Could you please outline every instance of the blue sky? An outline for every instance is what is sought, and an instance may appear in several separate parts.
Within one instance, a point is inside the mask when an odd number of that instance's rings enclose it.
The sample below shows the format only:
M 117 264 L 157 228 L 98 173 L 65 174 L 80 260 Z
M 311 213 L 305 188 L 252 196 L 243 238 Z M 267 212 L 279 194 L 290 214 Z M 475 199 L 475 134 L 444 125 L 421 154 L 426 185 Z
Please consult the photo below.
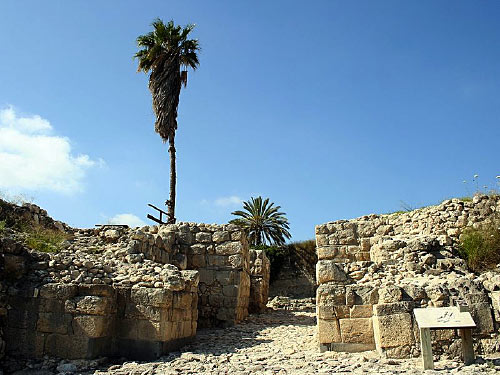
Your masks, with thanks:
M 92 226 L 122 214 L 135 215 L 146 222 L 147 202 L 161 206 L 168 195 L 168 150 L 154 130 L 154 119 L 146 75 L 136 73 L 135 37 L 149 31 L 153 18 L 172 19 L 179 24 L 196 23 L 193 35 L 201 42 L 200 69 L 189 73 L 188 87 L 181 93 L 177 137 L 177 218 L 183 221 L 226 222 L 242 200 L 262 194 L 283 207 L 289 218 L 294 241 L 313 238 L 315 225 L 328 221 L 399 210 L 402 201 L 413 207 L 436 203 L 451 196 L 464 196 L 476 189 L 471 176 L 478 174 L 478 185 L 493 187 L 500 172 L 500 1 L 149 1 L 147 6 L 137 1 L 31 1 L 3 0 L 0 5 L 0 188 L 4 195 L 25 194 L 55 217 L 77 227 Z

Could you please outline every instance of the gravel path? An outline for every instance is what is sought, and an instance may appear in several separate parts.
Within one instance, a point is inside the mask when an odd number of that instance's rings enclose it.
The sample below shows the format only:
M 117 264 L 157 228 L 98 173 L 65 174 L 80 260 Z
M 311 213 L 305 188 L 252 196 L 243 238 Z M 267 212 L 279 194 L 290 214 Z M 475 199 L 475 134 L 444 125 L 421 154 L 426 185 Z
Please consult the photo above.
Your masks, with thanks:
M 421 374 L 420 359 L 394 360 L 380 359 L 375 351 L 353 354 L 328 352 L 319 354 L 315 337 L 315 314 L 311 311 L 300 311 L 272 310 L 264 314 L 251 316 L 243 323 L 231 328 L 216 330 L 205 330 L 199 331 L 195 342 L 183 348 L 183 353 L 175 352 L 157 361 L 144 363 L 130 362 L 112 366 L 105 370 L 97 370 L 95 374 L 125 375 L 174 374 L 229 374 L 233 375 L 254 374 L 367 374 Z M 475 374 L 500 373 L 500 359 L 478 360 L 475 365 L 467 366 L 455 361 L 441 361 L 436 363 L 436 371 L 426 371 L 425 374 L 444 374 L 448 373 L 467 374 Z

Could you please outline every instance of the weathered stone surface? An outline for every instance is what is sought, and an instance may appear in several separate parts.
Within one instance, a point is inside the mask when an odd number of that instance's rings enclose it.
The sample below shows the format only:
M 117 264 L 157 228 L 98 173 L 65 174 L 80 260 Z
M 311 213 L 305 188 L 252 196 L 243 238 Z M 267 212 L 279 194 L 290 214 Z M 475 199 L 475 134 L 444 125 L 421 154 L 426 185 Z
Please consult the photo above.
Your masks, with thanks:
M 373 322 L 373 328 L 377 350 L 393 347 L 408 345 L 412 345 L 414 342 L 413 328 L 411 315 L 407 313 L 400 313 L 402 314 L 397 314 L 381 316 L 375 316 L 372 318 Z
M 112 318 L 104 316 L 88 315 L 81 315 L 74 317 L 72 324 L 73 331 L 75 334 L 92 338 L 107 336 L 113 336 L 112 325 Z
M 355 305 L 350 308 L 350 317 L 353 318 L 370 318 L 373 314 L 373 305 Z
M 350 319 L 339 319 L 342 342 L 347 343 L 355 343 L 374 344 L 374 336 L 371 318 L 354 318 Z
M 378 292 L 379 298 L 379 303 L 392 303 L 400 301 L 402 298 L 402 289 L 396 286 L 388 286 L 386 287 L 380 288 Z
M 340 329 L 339 325 L 338 320 L 330 320 L 318 319 L 317 324 L 318 334 L 318 338 L 320 343 L 324 343 L 341 342 L 341 338 Z
M 334 261 L 328 260 L 319 260 L 316 266 L 316 279 L 319 284 L 326 283 L 332 281 L 341 283 L 346 281 L 347 277 L 343 269 L 337 265 Z
M 67 334 L 69 329 L 71 325 L 72 316 L 70 314 L 58 313 L 39 313 L 39 317 L 37 323 L 36 328 L 38 332 Z

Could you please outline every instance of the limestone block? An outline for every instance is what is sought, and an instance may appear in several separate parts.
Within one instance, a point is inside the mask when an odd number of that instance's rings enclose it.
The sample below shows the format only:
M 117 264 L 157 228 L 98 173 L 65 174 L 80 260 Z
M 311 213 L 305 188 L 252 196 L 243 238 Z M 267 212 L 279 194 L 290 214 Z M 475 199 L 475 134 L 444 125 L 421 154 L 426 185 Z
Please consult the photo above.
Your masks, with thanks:
M 333 283 L 327 283 L 319 285 L 316 291 L 316 300 L 318 305 L 324 304 L 341 305 L 345 305 L 346 301 L 346 290 L 345 286 L 341 285 L 337 285 Z
M 374 336 L 371 318 L 350 318 L 348 319 L 340 319 L 339 322 L 341 334 L 342 342 L 347 343 L 355 343 L 374 344 Z
M 230 267 L 235 268 L 239 268 L 243 267 L 243 258 L 241 254 L 236 254 L 228 257 L 228 263 Z
M 357 225 L 357 234 L 361 237 L 372 237 L 376 233 L 378 225 L 379 224 L 375 222 L 372 220 L 368 220 L 370 221 L 358 222 Z
M 80 296 L 66 301 L 65 306 L 65 311 L 69 313 L 76 313 L 92 315 L 104 315 L 109 314 L 115 311 L 115 306 L 113 300 L 107 297 L 91 296 Z
M 320 344 L 325 344 L 335 342 L 341 342 L 341 338 L 340 329 L 339 325 L 338 320 L 330 320 L 318 319 L 317 322 L 318 337 Z
M 477 332 L 484 333 L 490 333 L 494 331 L 494 325 L 492 317 L 490 304 L 486 302 L 481 302 L 483 303 L 478 303 L 470 306 L 470 311 L 474 321 L 478 327 L 474 330 Z
M 332 281 L 339 282 L 344 282 L 348 279 L 343 269 L 339 266 L 333 261 L 329 260 L 319 260 L 316 265 L 316 280 L 318 284 L 321 284 Z
M 377 304 L 373 306 L 373 314 L 376 316 L 383 316 L 404 313 L 411 313 L 414 307 L 414 303 L 410 301 L 401 301 L 399 302 L 387 303 L 381 304 Z
M 128 319 L 124 319 L 120 321 L 118 333 L 118 337 L 136 340 L 153 341 L 159 340 L 164 342 L 165 338 L 162 334 L 163 333 L 161 329 L 165 325 L 160 322 L 154 322 L 146 320 Z
M 155 288 L 133 287 L 131 290 L 131 301 L 136 304 L 147 305 L 166 308 L 172 305 L 173 295 L 173 291 L 162 288 Z
M 54 299 L 40 298 L 39 309 L 40 313 L 41 312 L 64 313 L 64 301 Z
M 86 315 L 82 315 L 78 316 L 75 316 L 72 323 L 73 332 L 78 335 L 82 335 L 93 338 L 98 337 L 111 336 L 111 322 L 112 322 L 111 318 L 106 316 Z
M 327 303 L 327 301 L 323 301 L 322 304 L 317 305 L 316 310 L 317 308 L 317 314 L 319 318 L 329 320 L 333 319 L 350 318 L 350 310 L 349 306 L 343 305 L 335 305 L 331 303 Z
M 348 261 L 348 245 L 321 245 L 323 246 L 318 246 L 316 250 L 319 260 L 329 259 L 334 260 L 338 262 L 344 262 Z
M 168 318 L 168 309 L 144 305 L 139 305 L 128 303 L 125 307 L 124 315 L 126 319 L 138 319 L 156 321 L 160 321 L 164 316 Z
M 67 334 L 72 318 L 72 314 L 56 313 L 40 313 L 39 316 L 36 327 L 39 332 Z
M 215 249 L 217 255 L 233 255 L 238 254 L 243 252 L 243 246 L 241 242 L 237 241 L 233 241 L 231 242 L 227 242 L 217 245 Z
M 200 233 L 196 233 L 195 238 L 196 238 L 196 242 L 203 243 L 208 243 L 212 242 L 212 234 L 207 232 L 198 232 Z
M 181 275 L 185 283 L 186 290 L 193 292 L 197 292 L 198 291 L 199 277 L 199 272 L 194 270 L 181 270 Z
M 369 254 L 371 246 L 370 238 L 361 238 L 360 241 L 360 245 L 361 251 L 368 252 Z
M 71 298 L 75 296 L 77 292 L 77 286 L 73 285 L 57 283 L 49 283 L 51 284 L 46 284 L 41 287 L 40 292 L 40 297 L 44 298 L 53 299 L 65 300 Z
M 414 342 L 414 336 L 411 315 L 408 313 L 400 313 L 402 314 L 397 314 L 382 316 L 373 316 L 372 320 L 373 322 L 373 328 L 376 346 L 379 351 L 384 348 L 401 346 L 406 345 L 412 345 Z
M 231 236 L 229 232 L 227 231 L 217 231 L 213 233 L 212 238 L 213 242 L 220 243 L 231 240 Z
M 190 248 L 188 254 L 193 255 L 205 255 L 207 251 L 207 245 L 206 245 L 202 243 L 195 243 L 194 245 L 190 246 Z M 203 233 L 197 233 L 197 236 L 201 234 Z
M 388 286 L 386 287 L 380 288 L 378 291 L 379 299 L 379 303 L 391 303 L 401 301 L 403 296 L 401 288 L 400 288 L 396 286 Z
M 326 247 L 329 245 L 328 236 L 327 234 L 316 234 L 316 238 L 315 236 L 316 242 L 316 247 Z
M 101 355 L 106 353 L 109 349 L 109 341 L 86 337 L 86 336 L 67 335 L 55 334 L 49 334 L 46 339 L 45 344 L 45 352 L 47 355 L 54 356 L 61 358 L 74 359 L 90 358 L 95 357 L 98 353 Z
M 205 255 L 192 255 L 192 256 L 188 258 L 188 263 L 190 268 L 191 267 L 195 269 L 206 267 L 207 264 Z
M 373 314 L 373 305 L 353 305 L 350 309 L 350 317 L 353 318 L 370 318 Z
M 173 294 L 173 306 L 174 308 L 185 309 L 189 309 L 191 305 L 192 300 L 192 296 L 191 293 L 181 292 L 183 293 L 177 292 Z

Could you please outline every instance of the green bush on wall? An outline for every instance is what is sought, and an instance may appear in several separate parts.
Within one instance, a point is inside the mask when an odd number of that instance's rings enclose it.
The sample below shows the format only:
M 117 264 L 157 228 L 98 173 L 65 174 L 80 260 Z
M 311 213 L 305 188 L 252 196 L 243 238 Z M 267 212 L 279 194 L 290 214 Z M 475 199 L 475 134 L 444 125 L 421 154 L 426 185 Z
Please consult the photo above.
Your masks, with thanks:
M 478 228 L 469 227 L 464 230 L 460 236 L 459 251 L 460 255 L 465 259 L 469 268 L 476 272 L 493 268 L 500 263 L 500 218 L 496 218 L 483 223 Z

